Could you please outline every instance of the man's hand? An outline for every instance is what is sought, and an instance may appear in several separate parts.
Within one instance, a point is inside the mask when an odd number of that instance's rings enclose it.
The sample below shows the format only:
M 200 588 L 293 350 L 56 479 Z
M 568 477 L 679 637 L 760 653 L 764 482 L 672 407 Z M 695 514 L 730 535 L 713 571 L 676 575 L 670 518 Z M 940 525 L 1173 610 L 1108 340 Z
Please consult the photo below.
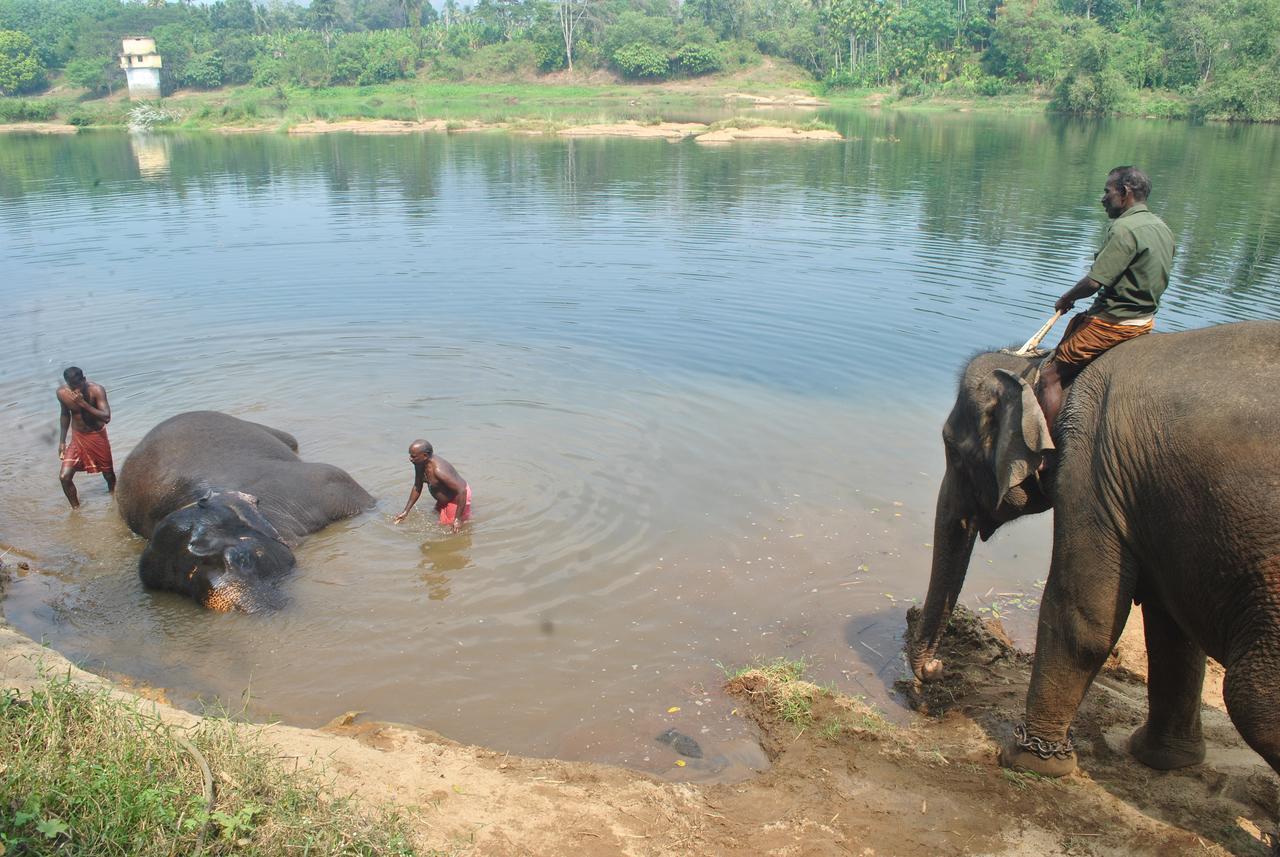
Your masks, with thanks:
M 1055 306 L 1056 310 L 1065 314 L 1073 308 L 1076 301 L 1093 295 L 1102 285 L 1086 275 L 1056 301 Z
M 409 513 L 408 511 L 403 511 L 395 516 L 392 523 L 399 524 L 406 518 Z
M 66 449 L 66 443 L 61 441 L 58 445 L 58 457 L 60 461 L 63 457 Z
M 456 534 L 456 533 L 460 532 L 461 526 L 460 522 L 455 518 L 451 525 L 451 532 Z

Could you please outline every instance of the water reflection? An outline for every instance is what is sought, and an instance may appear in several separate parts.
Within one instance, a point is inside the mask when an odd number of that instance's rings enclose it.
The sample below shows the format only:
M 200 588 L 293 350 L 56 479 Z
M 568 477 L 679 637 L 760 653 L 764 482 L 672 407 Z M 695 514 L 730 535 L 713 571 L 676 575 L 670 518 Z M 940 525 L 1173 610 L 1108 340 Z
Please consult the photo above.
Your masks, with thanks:
M 138 133 L 130 133 L 129 144 L 136 163 L 139 175 L 144 178 L 155 178 L 163 175 L 169 171 L 168 143 L 171 138 L 165 135 Z
M 443 601 L 451 594 L 450 579 L 452 574 L 471 566 L 472 534 L 470 528 L 456 534 L 425 542 L 421 546 L 423 557 L 419 565 L 422 581 L 426 584 L 430 599 L 434 601 Z
M 183 199 L 230 185 L 254 194 L 306 179 L 320 165 L 334 218 L 362 218 L 392 200 L 408 218 L 439 218 L 435 205 L 442 182 L 456 188 L 467 175 L 483 183 L 490 201 L 538 221 L 543 212 L 522 206 L 531 193 L 563 207 L 567 239 L 583 238 L 609 222 L 615 203 L 625 199 L 639 218 L 677 214 L 706 229 L 738 216 L 748 223 L 775 208 L 778 190 L 807 188 L 811 210 L 872 225 L 872 248 L 938 288 L 935 297 L 996 255 L 1012 277 L 1070 281 L 1105 225 L 1095 214 L 1096 178 L 1117 162 L 1142 161 L 1154 180 L 1153 204 L 1179 238 L 1178 274 L 1196 289 L 1170 291 L 1172 312 L 1204 313 L 1194 302 L 1218 291 L 1231 305 L 1255 299 L 1276 306 L 1265 284 L 1276 277 L 1280 244 L 1274 200 L 1280 197 L 1280 177 L 1268 168 L 1280 152 L 1275 128 L 1175 124 L 1120 120 L 884 113 L 827 114 L 850 139 L 843 145 L 813 147 L 798 158 L 767 145 L 718 150 L 626 140 L 563 140 L 491 135 L 457 138 L 437 133 L 386 139 L 335 136 L 296 140 L 270 135 L 224 138 L 213 135 L 87 135 L 70 138 L 11 137 L 0 148 L 0 198 L 14 200 L 56 188 L 62 193 L 139 194 L 128 182 L 136 176 L 159 181 L 138 203 L 165 205 L 167 192 Z M 916 231 L 925 253 L 901 255 L 884 252 Z M 1002 278 L 977 284 L 999 304 L 1007 302 Z M 822 226 L 804 240 L 823 242 L 840 231 Z M 766 251 L 777 241 L 799 237 L 756 233 Z M 974 241 L 973 250 L 946 257 L 937 251 Z

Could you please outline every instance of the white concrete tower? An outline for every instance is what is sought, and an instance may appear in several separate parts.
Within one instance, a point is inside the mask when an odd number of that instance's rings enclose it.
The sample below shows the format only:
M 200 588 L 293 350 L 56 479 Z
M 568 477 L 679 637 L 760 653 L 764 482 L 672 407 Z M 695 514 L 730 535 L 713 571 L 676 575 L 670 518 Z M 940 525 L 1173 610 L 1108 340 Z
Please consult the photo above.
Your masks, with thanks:
M 126 71 L 129 93 L 131 98 L 159 98 L 161 93 L 160 88 L 160 70 L 163 64 L 160 55 L 156 52 L 154 39 L 147 37 L 131 37 L 123 39 L 123 50 L 120 56 L 120 67 Z

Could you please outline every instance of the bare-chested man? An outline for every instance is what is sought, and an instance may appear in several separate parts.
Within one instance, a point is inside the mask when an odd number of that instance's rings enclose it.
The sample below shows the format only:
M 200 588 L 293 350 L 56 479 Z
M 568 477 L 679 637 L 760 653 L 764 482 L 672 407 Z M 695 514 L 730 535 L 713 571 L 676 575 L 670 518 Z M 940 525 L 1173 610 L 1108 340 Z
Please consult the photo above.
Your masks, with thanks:
M 79 501 L 73 478 L 77 471 L 103 474 L 109 493 L 114 491 L 116 480 L 106 425 L 112 417 L 105 389 L 101 385 L 88 381 L 80 368 L 72 366 L 63 372 L 65 383 L 57 389 L 57 397 L 61 408 L 58 453 L 61 464 L 59 478 L 64 492 L 72 508 L 79 508 Z M 67 443 L 68 428 L 72 429 L 71 443 Z
M 398 524 L 405 519 L 420 497 L 424 481 L 435 501 L 439 524 L 449 526 L 453 532 L 458 532 L 463 524 L 471 518 L 471 491 L 469 485 L 447 461 L 434 455 L 432 444 L 425 440 L 417 439 L 409 446 L 409 459 L 415 469 L 415 482 L 404 510 L 393 519 Z

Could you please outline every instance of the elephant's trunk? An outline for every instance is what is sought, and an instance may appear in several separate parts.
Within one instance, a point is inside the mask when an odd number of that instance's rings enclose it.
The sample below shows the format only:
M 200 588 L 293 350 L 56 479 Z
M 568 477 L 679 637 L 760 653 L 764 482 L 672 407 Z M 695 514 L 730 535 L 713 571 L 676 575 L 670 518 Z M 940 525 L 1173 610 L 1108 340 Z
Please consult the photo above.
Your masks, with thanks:
M 942 677 L 942 663 L 936 659 L 936 652 L 963 584 L 978 530 L 976 515 L 963 491 L 963 479 L 949 466 L 940 487 L 935 516 L 931 577 L 925 604 L 908 652 L 914 676 L 920 681 L 936 681 Z
M 284 600 L 279 591 L 271 582 L 259 580 L 249 580 L 228 575 L 219 581 L 219 585 L 209 588 L 199 600 L 203 606 L 211 610 L 222 612 L 230 612 L 235 611 L 247 613 L 276 610 L 284 606 Z

